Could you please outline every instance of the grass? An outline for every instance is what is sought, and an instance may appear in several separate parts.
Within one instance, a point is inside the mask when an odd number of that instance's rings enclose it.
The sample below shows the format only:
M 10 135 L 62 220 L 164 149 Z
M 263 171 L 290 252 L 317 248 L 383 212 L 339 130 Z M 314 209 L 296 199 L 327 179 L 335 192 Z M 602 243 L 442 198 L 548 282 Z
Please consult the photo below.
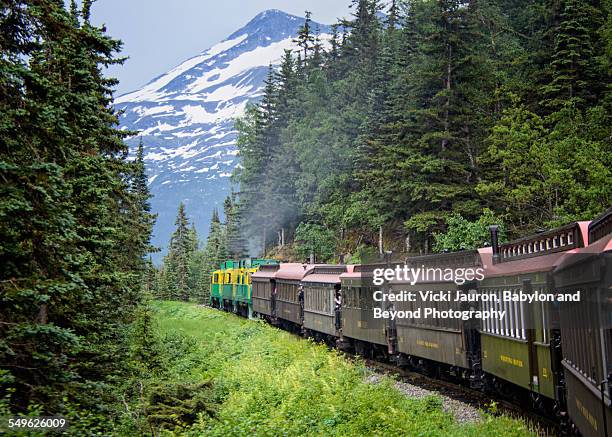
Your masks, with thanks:
M 216 404 L 213 414 L 201 414 L 197 421 L 171 432 L 175 434 L 220 436 L 235 435 L 287 436 L 299 435 L 352 436 L 356 435 L 463 436 L 524 436 L 533 434 L 524 423 L 505 417 L 486 416 L 481 423 L 459 425 L 455 422 L 451 414 L 444 412 L 439 398 L 409 399 L 394 388 L 392 379 L 385 379 L 379 384 L 368 384 L 364 380 L 368 372 L 362 364 L 352 362 L 323 346 L 296 337 L 261 322 L 246 320 L 211 309 L 178 302 L 154 302 L 155 318 L 166 348 L 172 355 L 167 361 L 163 380 L 188 385 L 207 384 L 213 388 L 211 398 Z

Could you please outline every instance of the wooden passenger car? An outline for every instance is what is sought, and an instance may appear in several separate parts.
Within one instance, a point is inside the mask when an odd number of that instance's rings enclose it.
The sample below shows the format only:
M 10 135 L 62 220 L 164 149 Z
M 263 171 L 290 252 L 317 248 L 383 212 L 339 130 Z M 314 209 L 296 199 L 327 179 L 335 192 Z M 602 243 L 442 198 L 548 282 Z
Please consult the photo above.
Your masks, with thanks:
M 275 302 L 276 318 L 284 325 L 290 328 L 302 327 L 302 310 L 301 303 L 299 299 L 299 291 L 300 283 L 306 271 L 307 265 L 295 263 L 284 263 L 274 275 L 276 288 L 275 297 Z M 287 324 L 292 324 L 293 326 Z
M 612 209 L 589 225 L 589 246 L 565 257 L 554 273 L 555 286 L 559 292 L 570 293 L 581 290 L 581 301 L 562 304 L 560 312 L 563 358 L 562 362 L 567 392 L 567 407 L 570 418 L 584 437 L 602 437 L 612 435 L 612 409 L 611 404 L 612 392 L 612 281 Z
M 303 319 L 304 328 L 310 331 L 316 338 L 318 334 L 324 334 L 331 337 L 341 337 L 341 320 L 338 319 L 340 312 L 336 310 L 336 299 L 341 302 L 341 284 L 340 275 L 348 271 L 352 271 L 352 266 L 338 265 L 318 265 L 308 269 L 302 280 L 303 294 L 304 298 Z
M 479 353 L 478 344 L 474 341 L 477 331 L 473 321 L 463 321 L 457 318 L 424 318 L 422 314 L 420 318 L 402 318 L 397 320 L 395 329 L 397 333 L 397 352 L 404 354 L 415 364 L 415 358 L 422 358 L 444 364 L 443 369 L 463 372 L 471 367 Z M 414 284 L 398 281 L 391 281 L 391 292 L 407 291 L 415 294 L 416 302 L 394 302 L 394 310 L 416 311 L 419 307 L 423 313 L 426 307 L 441 311 L 454 310 L 459 311 L 463 309 L 462 303 L 455 300 L 455 294 L 459 291 L 463 293 L 476 287 L 473 275 L 469 276 L 471 280 L 458 285 L 454 280 L 442 275 L 446 271 L 461 269 L 470 269 L 473 273 L 481 266 L 480 255 L 476 250 L 411 257 L 406 260 L 406 265 L 415 269 L 421 268 L 429 272 Z M 438 293 L 451 293 L 451 301 L 422 301 L 419 291 Z M 418 365 L 428 370 L 429 363 L 416 361 Z
M 381 266 L 365 265 L 355 265 L 352 272 L 347 272 L 340 275 L 342 295 L 342 333 L 344 338 L 352 343 L 357 352 L 366 355 L 372 355 L 387 351 L 386 325 L 384 319 L 374 319 L 373 309 L 380 304 L 373 300 L 374 287 L 372 283 L 372 274 L 373 268 Z
M 483 371 L 500 379 L 494 379 L 494 390 L 504 392 L 508 390 L 520 398 L 523 394 L 504 384 L 504 380 L 531 392 L 534 399 L 543 405 L 547 400 L 563 401 L 562 377 L 558 322 L 558 305 L 551 302 L 510 302 L 500 299 L 505 290 L 517 293 L 554 292 L 552 272 L 566 254 L 584 246 L 587 239 L 587 222 L 580 222 L 501 245 L 496 255 L 488 248 L 479 250 L 485 266 L 485 278 L 480 284 L 480 293 L 497 294 L 500 298 L 499 302 L 484 302 L 482 309 L 505 310 L 507 314 L 504 320 L 492 319 L 482 321 L 481 332 Z
M 251 273 L 252 289 L 251 296 L 253 312 L 267 317 L 272 317 L 276 315 L 273 314 L 272 293 L 276 286 L 274 276 L 281 266 L 277 265 L 262 265 L 257 272 Z

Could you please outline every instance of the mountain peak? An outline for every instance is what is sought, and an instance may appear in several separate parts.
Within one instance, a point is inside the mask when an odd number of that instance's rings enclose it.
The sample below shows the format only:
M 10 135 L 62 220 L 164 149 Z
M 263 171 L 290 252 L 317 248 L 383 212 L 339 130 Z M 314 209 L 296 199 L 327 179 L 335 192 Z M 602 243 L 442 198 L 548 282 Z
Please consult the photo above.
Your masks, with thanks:
M 294 39 L 304 19 L 273 8 L 261 12 L 240 29 L 222 41 L 186 60 L 174 68 L 150 81 L 143 88 L 115 98 L 115 106 L 123 112 L 120 117 L 122 128 L 132 131 L 139 131 L 139 135 L 126 140 L 132 151 L 143 141 L 150 189 L 154 196 L 151 202 L 153 210 L 159 215 L 154 231 L 153 244 L 162 248 L 169 240 L 173 227 L 173 219 L 178 201 L 183 200 L 198 228 L 198 233 L 205 238 L 209 218 L 214 208 L 222 208 L 223 202 L 230 190 L 230 176 L 239 163 L 234 119 L 243 115 L 247 105 L 260 99 L 270 63 L 279 65 L 285 50 L 296 50 Z M 322 35 L 330 32 L 329 26 L 320 25 Z
M 278 17 L 276 16 L 284 17 L 288 17 L 291 19 L 300 19 L 297 16 L 290 14 L 278 9 L 269 9 L 261 12 L 254 17 L 251 21 L 254 21 L 268 19 L 271 17 Z
M 294 36 L 297 29 L 302 25 L 304 18 L 290 14 L 278 9 L 269 9 L 261 12 L 251 19 L 246 25 L 229 36 L 228 39 L 233 39 L 241 35 L 246 34 L 253 36 L 260 35 L 270 36 L 268 35 Z M 322 25 L 321 28 L 328 28 Z

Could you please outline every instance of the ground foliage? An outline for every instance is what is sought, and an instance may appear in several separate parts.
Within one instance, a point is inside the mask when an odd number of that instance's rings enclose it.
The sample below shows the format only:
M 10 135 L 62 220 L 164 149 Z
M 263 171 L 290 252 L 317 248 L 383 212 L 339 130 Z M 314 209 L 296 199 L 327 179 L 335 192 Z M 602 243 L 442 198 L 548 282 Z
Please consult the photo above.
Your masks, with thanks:
M 164 351 L 163 372 L 152 373 L 135 383 L 134 398 L 118 432 L 135 434 L 143 431 L 153 433 L 163 429 L 175 435 L 389 435 L 525 436 L 531 434 L 524 424 L 504 417 L 485 416 L 481 424 L 457 425 L 449 413 L 443 412 L 440 400 L 435 397 L 420 400 L 408 399 L 394 388 L 392 379 L 386 379 L 380 384 L 365 383 L 368 372 L 362 363 L 350 361 L 336 352 L 276 329 L 262 322 L 246 320 L 208 308 L 180 302 L 156 302 L 152 305 L 157 333 Z
M 383 227 L 386 248 L 407 252 L 453 249 L 436 236 L 445 233 L 456 218 L 477 224 L 487 207 L 512 239 L 575 220 L 591 219 L 612 204 L 612 165 L 610 69 L 612 6 L 611 1 L 541 0 L 396 0 L 383 9 L 377 0 L 352 0 L 353 17 L 335 24 L 330 45 L 322 46 L 308 16 L 296 40 L 300 50 L 286 53 L 278 70 L 270 69 L 262 100 L 238 122 L 238 146 L 242 162 L 234 177 L 240 183 L 240 205 L 246 212 L 241 228 L 259 248 L 272 244 L 278 229 L 285 229 L 288 242 L 302 222 L 318 226 L 334 235 L 335 253 L 354 253 L 360 245 L 377 247 L 379 229 Z

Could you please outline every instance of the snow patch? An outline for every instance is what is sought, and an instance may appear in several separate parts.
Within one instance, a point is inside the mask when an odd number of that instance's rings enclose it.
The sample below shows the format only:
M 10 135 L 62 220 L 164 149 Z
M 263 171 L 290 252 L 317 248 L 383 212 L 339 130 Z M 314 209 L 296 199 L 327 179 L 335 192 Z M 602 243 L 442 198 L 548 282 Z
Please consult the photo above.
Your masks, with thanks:
M 165 94 L 159 91 L 174 79 L 187 71 L 218 54 L 223 52 L 245 40 L 248 36 L 247 33 L 236 38 L 219 43 L 209 49 L 204 53 L 187 60 L 176 67 L 169 72 L 154 80 L 141 89 L 134 92 L 122 95 L 115 99 L 115 104 L 138 101 L 155 100 L 163 97 Z

